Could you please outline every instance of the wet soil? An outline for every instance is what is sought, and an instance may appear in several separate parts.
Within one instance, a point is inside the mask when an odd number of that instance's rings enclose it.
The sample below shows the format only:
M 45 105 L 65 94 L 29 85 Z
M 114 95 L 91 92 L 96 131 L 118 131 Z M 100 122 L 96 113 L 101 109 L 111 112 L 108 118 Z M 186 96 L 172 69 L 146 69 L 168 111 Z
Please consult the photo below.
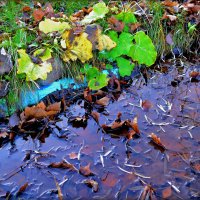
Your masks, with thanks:
M 63 195 L 63 199 L 135 199 L 142 198 L 145 189 L 149 184 L 155 191 L 153 197 L 155 199 L 200 199 L 200 193 L 200 99 L 200 85 L 198 79 L 191 79 L 190 73 L 196 70 L 200 70 L 200 66 L 185 63 L 182 65 L 178 64 L 174 65 L 166 63 L 156 67 L 153 71 L 149 71 L 147 75 L 147 84 L 144 77 L 133 78 L 133 82 L 131 86 L 123 90 L 118 100 L 111 102 L 105 109 L 97 110 L 100 114 L 99 124 L 109 124 L 115 120 L 118 112 L 122 112 L 122 120 L 138 117 L 138 124 L 140 131 L 140 136 L 127 140 L 120 131 L 118 135 L 104 133 L 100 127 L 91 116 L 82 128 L 69 123 L 69 118 L 85 115 L 84 103 L 81 99 L 69 107 L 65 112 L 60 114 L 57 121 L 49 124 L 51 133 L 42 138 L 38 136 L 34 139 L 29 135 L 25 137 L 21 136 L 16 136 L 14 142 L 5 144 L 0 148 L 0 199 L 4 199 L 8 197 L 15 200 L 16 196 L 21 199 L 57 199 L 59 195 L 56 185 L 58 183 Z M 52 168 L 48 165 L 63 161 L 73 164 L 74 169 L 56 168 Z M 149 137 L 150 133 L 155 133 L 161 140 L 166 149 L 162 149 L 153 143 Z M 98 182 L 98 191 L 94 191 L 83 182 L 88 179 Z M 93 176 L 85 176 L 80 173 L 79 168 L 90 164 L 90 169 Z M 141 107 L 141 102 L 146 100 L 150 101 L 153 106 L 147 110 Z M 19 189 L 27 183 L 27 187 L 19 193 Z M 1 129 L 6 129 L 8 125 L 1 123 Z

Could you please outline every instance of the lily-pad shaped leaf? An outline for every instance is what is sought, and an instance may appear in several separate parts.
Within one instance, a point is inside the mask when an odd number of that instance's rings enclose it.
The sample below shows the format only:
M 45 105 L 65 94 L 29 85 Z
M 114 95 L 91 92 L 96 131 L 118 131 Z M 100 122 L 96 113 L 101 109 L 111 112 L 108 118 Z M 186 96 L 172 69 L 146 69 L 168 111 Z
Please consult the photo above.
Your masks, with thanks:
M 92 22 L 105 17 L 105 16 L 109 11 L 109 10 L 105 3 L 104 2 L 100 2 L 96 4 L 93 7 L 93 11 L 92 11 L 87 15 L 86 15 L 84 19 L 80 22 L 82 25 L 89 24 Z
M 100 73 L 99 76 L 98 76 L 95 78 L 91 79 L 88 83 L 89 88 L 93 90 L 98 90 L 108 85 L 108 80 L 110 79 L 108 79 L 106 74 Z
M 45 33 L 45 34 L 58 31 L 58 32 L 62 32 L 61 33 L 66 30 L 70 30 L 71 28 L 69 24 L 70 23 L 64 22 L 56 22 L 50 19 L 45 19 L 45 20 L 39 23 L 39 30 Z
M 74 61 L 78 59 L 81 60 L 82 63 L 84 63 L 93 57 L 92 50 L 92 44 L 87 38 L 88 35 L 85 33 L 81 33 L 80 35 L 76 36 L 75 35 L 72 41 L 71 40 L 70 35 L 70 31 L 66 31 L 62 36 L 64 40 L 65 38 L 66 45 L 67 51 L 66 49 L 64 56 L 63 54 L 63 59 L 65 62 L 69 62 L 70 60 Z
M 134 61 L 138 61 L 139 64 L 144 64 L 148 66 L 150 66 L 155 63 L 157 57 L 157 53 L 155 47 L 152 42 L 152 40 L 142 31 L 140 31 L 136 33 L 134 37 L 135 43 L 130 49 L 129 54 L 129 55 L 133 60 Z
M 22 49 L 18 50 L 18 51 L 20 58 L 18 60 L 18 67 L 17 72 L 18 74 L 22 74 L 25 73 L 26 75 L 26 80 L 29 81 L 33 81 L 39 79 L 46 80 L 47 76 L 47 72 L 48 73 L 52 71 L 52 67 L 51 63 L 46 62 L 46 61 L 40 64 L 41 65 L 35 64 L 31 61 L 31 59 L 27 53 L 26 53 L 24 49 Z
M 111 49 L 112 50 L 108 52 L 104 51 L 102 55 L 102 57 L 103 57 L 111 61 L 117 60 L 116 59 L 116 58 L 122 55 L 127 55 L 129 53 L 130 49 L 133 45 L 133 43 L 132 41 L 134 37 L 132 34 L 124 32 L 121 33 L 119 37 L 115 31 L 111 31 L 110 33 L 109 31 L 109 35 L 112 40 L 116 42 L 116 44 L 117 44 L 115 48 Z
M 134 68 L 134 64 L 131 64 L 130 61 L 121 57 L 119 57 L 115 60 L 117 61 L 117 66 L 118 64 L 120 76 L 124 77 L 125 76 L 130 76 L 132 71 Z
M 35 51 L 33 55 L 36 57 L 40 57 L 40 59 L 44 62 L 52 58 L 52 54 L 51 56 L 52 50 L 49 48 L 45 48 L 47 49 L 39 49 Z

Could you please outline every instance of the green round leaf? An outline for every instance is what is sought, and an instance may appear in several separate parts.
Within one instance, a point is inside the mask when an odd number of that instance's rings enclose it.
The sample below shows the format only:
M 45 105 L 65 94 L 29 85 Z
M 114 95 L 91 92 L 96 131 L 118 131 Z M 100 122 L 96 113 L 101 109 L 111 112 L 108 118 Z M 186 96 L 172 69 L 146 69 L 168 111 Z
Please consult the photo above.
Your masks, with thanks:
M 108 85 L 108 80 L 110 79 L 108 79 L 106 74 L 101 73 L 100 75 L 99 73 L 99 76 L 89 81 L 88 84 L 89 88 L 93 90 L 98 90 Z

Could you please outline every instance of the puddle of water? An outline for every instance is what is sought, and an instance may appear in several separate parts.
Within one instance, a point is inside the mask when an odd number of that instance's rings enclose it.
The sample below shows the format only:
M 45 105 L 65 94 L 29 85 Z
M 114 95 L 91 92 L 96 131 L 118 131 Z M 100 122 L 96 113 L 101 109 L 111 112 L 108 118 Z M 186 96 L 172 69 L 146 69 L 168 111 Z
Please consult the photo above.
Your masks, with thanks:
M 45 140 L 42 144 L 39 140 L 29 137 L 24 141 L 21 135 L 16 138 L 13 146 L 9 143 L 3 146 L 0 150 L 0 197 L 3 197 L 8 190 L 12 194 L 13 199 L 21 186 L 28 182 L 28 187 L 19 197 L 23 199 L 55 199 L 58 197 L 54 176 L 60 185 L 64 199 L 137 199 L 141 194 L 145 185 L 150 184 L 155 189 L 157 198 L 161 199 L 164 189 L 170 187 L 171 193 L 170 199 L 181 199 L 200 198 L 199 174 L 191 168 L 191 162 L 200 157 L 200 151 L 199 147 L 200 141 L 200 88 L 198 82 L 192 83 L 188 75 L 188 71 L 193 70 L 186 67 L 180 73 L 177 68 L 171 67 L 168 73 L 164 74 L 156 71 L 145 86 L 144 78 L 134 79 L 132 86 L 123 91 L 118 101 L 109 104 L 106 109 L 109 112 L 108 116 L 101 114 L 99 124 L 108 124 L 115 120 L 118 112 L 122 112 L 122 120 L 129 119 L 133 119 L 137 114 L 139 128 L 141 132 L 141 136 L 127 142 L 123 135 L 115 139 L 111 135 L 103 133 L 92 118 L 88 119 L 86 128 L 76 128 L 67 122 L 70 115 L 77 116 L 82 116 L 84 112 L 83 104 L 74 104 L 64 113 L 59 116 L 62 123 L 59 124 L 61 131 L 53 122 L 51 126 L 52 132 Z M 94 175 L 90 177 L 86 177 L 75 171 L 67 169 L 53 169 L 48 167 L 49 164 L 62 161 L 63 160 L 67 161 L 74 165 L 77 169 L 90 163 L 90 168 Z M 167 150 L 161 151 L 154 145 L 150 144 L 150 140 L 147 136 L 153 132 L 160 138 Z M 87 179 L 91 179 L 99 183 L 98 192 L 94 192 L 82 182 Z M 149 100 L 154 106 L 147 112 L 140 107 L 141 100 Z M 170 83 L 179 77 L 183 77 L 176 87 Z M 24 161 L 24 158 L 31 152 L 29 160 Z M 64 134 L 63 138 L 58 138 L 56 133 L 60 135 Z

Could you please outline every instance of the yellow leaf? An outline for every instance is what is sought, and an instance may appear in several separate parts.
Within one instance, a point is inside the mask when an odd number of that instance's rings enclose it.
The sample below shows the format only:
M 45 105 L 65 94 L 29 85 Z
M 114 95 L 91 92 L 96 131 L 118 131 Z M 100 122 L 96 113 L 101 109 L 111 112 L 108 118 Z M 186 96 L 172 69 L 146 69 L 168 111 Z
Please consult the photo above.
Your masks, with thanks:
M 98 44 L 97 48 L 99 51 L 106 50 L 110 51 L 112 48 L 116 47 L 116 43 L 112 40 L 111 39 L 109 36 L 102 34 L 104 35 L 99 35 L 98 40 Z
M 71 28 L 69 24 L 70 23 L 64 22 L 56 22 L 50 19 L 45 19 L 45 20 L 39 23 L 39 30 L 45 33 L 45 34 L 57 31 L 62 32 L 65 30 L 69 30 Z
M 88 35 L 85 33 L 83 33 L 78 36 L 73 35 L 73 40 L 71 41 L 70 35 L 70 31 L 66 31 L 63 35 L 62 38 L 65 39 L 67 51 L 66 49 L 65 53 L 63 57 L 63 60 L 67 62 L 71 60 L 74 61 L 78 59 L 81 60 L 82 63 L 84 63 L 93 57 L 92 50 L 92 44 L 87 38 Z

